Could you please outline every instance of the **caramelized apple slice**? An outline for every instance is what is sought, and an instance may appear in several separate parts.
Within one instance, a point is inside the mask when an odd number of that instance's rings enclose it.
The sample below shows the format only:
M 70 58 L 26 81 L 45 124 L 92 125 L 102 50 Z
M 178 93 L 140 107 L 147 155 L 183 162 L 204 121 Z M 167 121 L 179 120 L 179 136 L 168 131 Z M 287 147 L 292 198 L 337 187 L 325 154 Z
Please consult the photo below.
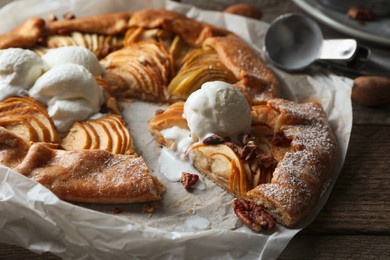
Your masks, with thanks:
M 107 116 L 101 117 L 99 121 L 103 123 L 107 128 L 110 135 L 110 137 L 112 140 L 112 147 L 110 151 L 111 152 L 115 154 L 120 154 L 121 152 L 123 140 L 123 138 L 119 131 L 119 130 L 116 124 L 107 118 Z
M 23 115 L 26 120 L 31 120 L 31 123 L 35 128 L 37 132 L 39 137 L 39 141 L 44 142 L 51 142 L 50 133 L 45 124 L 42 123 L 46 118 L 41 114 L 39 110 L 34 107 L 30 107 L 26 106 L 27 107 L 21 107 L 17 108 L 4 112 L 0 112 L 0 118 L 16 118 L 16 119 Z
M 73 32 L 72 35 L 72 37 L 77 46 L 81 46 L 82 47 L 87 48 L 87 44 L 83 35 L 84 34 L 82 34 L 78 32 Z
M 59 141 L 59 136 L 57 131 L 52 120 L 48 114 L 46 108 L 40 103 L 34 99 L 27 97 L 13 97 L 7 99 L 1 103 L 0 108 L 0 112 L 3 112 L 7 110 L 11 110 L 18 107 L 28 107 L 36 112 L 32 112 L 33 116 L 37 118 L 45 127 L 49 131 L 50 137 L 44 139 L 45 142 L 58 143 Z
M 0 126 L 5 128 L 21 138 L 27 143 L 33 142 L 37 142 L 39 139 L 38 134 L 34 128 L 29 122 L 24 119 L 21 119 L 14 118 L 10 119 L 0 119 Z
M 99 137 L 94 127 L 92 126 L 87 122 L 83 122 L 83 125 L 86 130 L 88 133 L 91 139 L 91 144 L 89 148 L 90 149 L 98 149 L 99 147 Z
M 199 68 L 180 73 L 173 79 L 168 87 L 168 92 L 173 95 L 172 100 L 181 100 L 185 99 L 192 93 L 201 87 L 203 83 L 210 81 L 214 81 L 218 80 L 230 83 L 233 83 L 235 79 L 231 77 L 227 71 L 223 67 L 215 66 L 204 66 L 201 68 Z
M 123 45 L 123 39 L 119 37 L 108 35 L 95 34 L 87 33 L 73 32 L 69 35 L 53 35 L 47 37 L 47 44 L 48 48 L 57 48 L 67 46 L 80 46 L 88 49 L 96 55 L 97 57 L 102 58 L 106 56 L 110 52 L 117 49 L 121 48 Z M 34 50 L 41 53 L 46 51 L 41 48 L 35 48 Z
M 99 139 L 99 145 L 98 149 L 100 149 L 108 151 L 112 151 L 112 138 L 107 127 L 103 122 L 99 122 L 99 120 L 90 120 L 89 123 L 96 131 L 98 135 Z
M 215 145 L 208 145 L 200 144 L 192 148 L 195 156 L 193 158 L 195 167 L 201 172 L 218 185 L 227 189 L 231 193 L 240 196 L 244 196 L 248 190 L 252 188 L 251 183 L 247 181 L 252 179 L 251 173 L 247 165 L 241 161 L 237 154 L 229 147 L 225 144 Z
M 184 102 L 177 102 L 168 107 L 168 109 L 156 115 L 148 121 L 149 131 L 156 137 L 156 141 L 160 144 L 165 144 L 165 140 L 161 134 L 161 130 L 170 128 L 176 126 L 184 129 L 188 129 L 187 120 L 182 116 L 183 110 Z
M 179 72 L 172 80 L 168 87 L 167 92 L 172 96 L 171 100 L 182 100 L 187 98 L 191 93 L 200 88 L 202 84 L 208 81 L 213 81 L 218 80 L 233 83 L 237 81 L 233 74 L 221 63 L 217 54 L 214 50 L 208 49 L 196 49 L 187 54 L 184 58 L 182 66 Z
M 50 132 L 44 122 L 48 120 L 42 112 L 39 109 L 23 98 L 13 98 L 0 103 L 0 119 L 5 120 L 20 120 L 20 124 L 27 122 L 34 130 L 35 134 L 31 135 L 29 141 L 36 142 L 51 142 Z M 22 134 L 19 131 L 18 134 Z
M 190 48 L 182 38 L 178 35 L 176 35 L 171 44 L 169 50 L 175 62 L 175 68 L 180 68 L 182 64 L 183 60 L 185 56 L 188 52 Z
M 129 150 L 134 150 L 133 142 L 129 132 L 123 120 L 120 116 L 116 115 L 106 115 L 105 120 L 109 121 L 115 124 L 119 133 L 122 138 L 122 144 L 121 149 L 119 153 L 124 154 Z
M 114 152 L 118 154 L 122 154 L 126 153 L 123 151 L 126 149 L 127 141 L 128 143 L 127 137 L 124 133 L 119 122 L 120 121 L 115 120 L 112 115 L 106 115 L 104 118 L 105 121 L 111 124 L 111 125 L 115 132 L 119 137 L 120 142 L 118 142 L 118 146 L 116 152 Z
M 89 149 L 91 146 L 92 141 L 88 131 L 86 129 L 83 124 L 79 122 L 75 122 L 72 126 L 65 138 L 64 137 L 61 143 L 61 147 L 65 149 L 66 150 L 72 150 Z
M 182 116 L 184 107 L 184 102 L 176 102 L 170 106 L 164 111 L 162 111 L 154 116 L 152 119 L 150 119 L 148 123 L 150 127 L 155 129 L 159 131 L 176 126 L 180 127 L 181 128 L 188 129 L 187 123 L 186 119 Z
M 109 85 L 119 86 L 117 93 L 110 93 L 115 96 L 136 97 L 140 97 L 147 100 L 158 100 L 165 99 L 165 88 L 173 72 L 173 64 L 172 57 L 162 44 L 158 42 L 144 42 L 135 43 L 130 46 L 111 53 L 100 62 L 105 67 L 107 72 L 104 76 Z
M 121 128 L 125 136 L 126 144 L 126 145 L 123 152 L 126 153 L 128 153 L 129 150 L 131 153 L 134 152 L 135 149 L 133 140 L 131 135 L 129 129 L 128 129 L 126 124 L 122 118 L 118 116 L 114 116 L 116 117 L 111 117 L 114 119 L 119 122 Z

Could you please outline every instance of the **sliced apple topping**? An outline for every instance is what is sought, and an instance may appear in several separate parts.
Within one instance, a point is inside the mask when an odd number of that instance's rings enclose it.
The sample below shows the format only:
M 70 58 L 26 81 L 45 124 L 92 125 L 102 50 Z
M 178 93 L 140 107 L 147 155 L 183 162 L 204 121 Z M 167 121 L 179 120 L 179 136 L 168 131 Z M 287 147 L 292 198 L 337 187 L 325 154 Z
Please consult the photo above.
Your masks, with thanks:
M 187 98 L 191 93 L 200 88 L 203 83 L 210 81 L 214 81 L 218 80 L 230 83 L 235 83 L 237 80 L 233 74 L 223 65 L 217 53 L 211 49 L 197 49 L 188 53 L 184 58 L 182 62 L 181 68 L 177 74 L 170 83 L 167 89 L 173 100 L 182 100 Z
M 21 138 L 26 142 L 34 142 L 38 141 L 38 136 L 37 132 L 34 128 L 27 120 L 14 117 L 15 118 L 8 118 L 4 119 L 4 118 L 0 119 L 0 126 L 5 128 Z
M 223 144 L 217 145 L 209 145 L 201 144 L 193 148 L 194 154 L 194 165 L 200 172 L 207 173 L 211 172 L 214 174 L 207 174 L 208 177 L 217 184 L 228 189 L 228 191 L 239 196 L 244 196 L 249 189 L 252 188 L 248 180 L 251 174 L 248 170 L 248 167 L 229 146 Z
M 68 35 L 54 35 L 48 36 L 45 40 L 44 46 L 36 46 L 31 49 L 40 56 L 46 53 L 48 49 L 52 48 L 56 48 L 68 46 L 80 46 L 88 49 L 92 52 L 99 58 L 103 58 L 111 52 L 123 47 L 123 40 L 121 37 L 117 36 L 88 33 L 73 32 Z
M 82 124 L 78 122 L 75 122 L 73 126 L 70 130 L 66 137 L 62 140 L 62 147 L 66 150 L 71 150 L 88 149 L 91 147 L 92 141 L 91 137 L 86 129 L 86 127 Z
M 140 97 L 146 100 L 160 100 L 165 98 L 164 89 L 167 85 L 173 73 L 173 61 L 171 55 L 160 42 L 154 42 L 142 41 L 117 51 L 110 54 L 100 62 L 105 67 L 107 72 L 104 76 L 109 85 L 121 86 L 117 90 L 126 91 L 127 96 L 136 97 Z M 115 94 L 123 96 L 123 93 L 111 93 Z
M 66 150 L 93 149 L 100 149 L 108 151 L 115 154 L 120 154 L 133 153 L 134 148 L 132 140 L 124 122 L 118 115 L 108 114 L 102 117 L 81 122 L 75 122 L 68 133 L 63 139 L 61 143 L 61 147 Z
M 159 144 L 166 145 L 165 140 L 161 134 L 161 130 L 170 128 L 176 126 L 184 129 L 188 129 L 187 123 L 186 119 L 182 117 L 183 111 L 184 102 L 177 102 L 168 107 L 168 109 L 164 111 L 157 111 L 155 116 L 148 121 L 149 130 L 156 138 L 156 140 Z
M 171 44 L 169 48 L 169 51 L 173 57 L 174 58 L 176 71 L 178 71 L 183 62 L 183 60 L 185 56 L 191 49 L 191 47 L 178 35 L 176 35 Z
M 0 125 L 10 130 L 22 138 L 27 142 L 39 142 L 56 143 L 59 141 L 59 137 L 54 125 L 45 108 L 40 103 L 33 99 L 26 97 L 11 97 L 0 103 L 0 118 L 1 122 Z
M 151 41 L 158 42 L 162 43 L 172 56 L 175 63 L 176 71 L 181 67 L 182 60 L 191 48 L 183 39 L 180 35 L 176 35 L 169 31 L 158 28 L 151 29 L 142 27 L 130 27 L 126 33 L 124 39 L 124 46 L 130 46 L 137 42 L 146 41 Z

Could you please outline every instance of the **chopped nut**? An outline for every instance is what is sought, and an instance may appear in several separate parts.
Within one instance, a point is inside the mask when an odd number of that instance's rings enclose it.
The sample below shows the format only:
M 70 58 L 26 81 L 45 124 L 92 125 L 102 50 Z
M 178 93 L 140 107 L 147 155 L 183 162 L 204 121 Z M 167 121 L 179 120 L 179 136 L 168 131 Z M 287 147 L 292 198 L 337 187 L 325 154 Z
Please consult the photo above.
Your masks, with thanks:
M 240 158 L 241 159 L 247 161 L 254 160 L 257 155 L 257 145 L 255 145 L 254 141 L 249 141 L 243 148 Z
M 364 21 L 371 21 L 375 19 L 375 15 L 374 15 L 373 11 L 367 8 L 359 6 L 353 6 L 348 10 L 347 15 L 348 17 L 355 20 Z
M 56 16 L 53 14 L 49 14 L 48 21 L 50 22 L 57 21 L 58 20 Z
M 258 205 L 252 203 L 246 200 L 240 199 L 235 199 L 232 205 L 234 212 L 238 218 L 242 221 L 243 224 L 247 226 L 254 231 L 258 232 L 263 230 L 268 231 L 272 230 L 276 227 L 275 221 L 270 214 L 266 212 L 264 208 Z
M 155 111 L 155 115 L 158 115 L 163 113 L 166 111 L 163 109 L 158 109 Z
M 75 19 L 75 16 L 72 12 L 68 12 L 64 14 L 63 17 L 65 20 L 70 20 Z
M 240 134 L 238 137 L 242 144 L 245 145 L 250 141 L 255 141 L 255 136 L 254 136 L 250 134 Z
M 63 36 L 70 35 L 71 31 L 67 28 L 61 28 L 57 30 L 57 32 L 58 34 Z
M 203 140 L 203 144 L 209 145 L 213 145 L 222 144 L 226 142 L 226 140 L 224 138 L 217 135 L 212 135 L 208 137 Z
M 196 184 L 199 179 L 199 176 L 196 174 L 191 174 L 186 172 L 182 172 L 181 181 L 185 189 L 189 189 L 194 185 Z
M 261 162 L 264 167 L 264 168 L 268 168 L 276 164 L 277 164 L 277 162 L 273 155 L 271 154 L 263 154 L 259 156 Z
M 272 143 L 277 146 L 289 146 L 291 144 L 292 140 L 292 138 L 285 136 L 284 132 L 282 131 L 278 131 L 280 132 L 274 132 L 272 139 Z
M 232 149 L 235 154 L 240 155 L 242 151 L 241 152 L 242 148 L 231 142 L 227 142 L 229 141 L 225 142 L 225 146 L 226 145 L 230 148 Z

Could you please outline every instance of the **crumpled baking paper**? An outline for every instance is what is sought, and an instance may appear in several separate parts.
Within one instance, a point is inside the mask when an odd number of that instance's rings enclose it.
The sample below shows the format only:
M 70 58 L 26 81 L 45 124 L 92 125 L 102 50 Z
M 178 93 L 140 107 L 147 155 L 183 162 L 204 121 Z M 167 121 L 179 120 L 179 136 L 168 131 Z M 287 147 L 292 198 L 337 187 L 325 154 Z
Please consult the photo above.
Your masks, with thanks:
M 198 190 L 188 193 L 177 183 L 168 182 L 160 173 L 157 159 L 159 151 L 152 137 L 146 130 L 146 122 L 160 106 L 143 102 L 123 103 L 124 108 L 123 115 L 135 139 L 137 148 L 145 158 L 153 174 L 158 176 L 168 189 L 160 203 L 160 208 L 151 213 L 143 212 L 143 204 L 121 205 L 71 204 L 60 200 L 43 186 L 5 167 L 0 166 L 0 242 L 21 246 L 37 253 L 50 252 L 65 259 L 120 259 L 139 258 L 158 259 L 195 258 L 210 259 L 214 258 L 233 259 L 276 259 L 295 234 L 312 222 L 326 202 L 343 164 L 346 155 L 352 124 L 352 111 L 350 98 L 352 81 L 314 67 L 313 69 L 304 73 L 288 74 L 273 67 L 282 84 L 282 96 L 298 102 L 317 101 L 321 103 L 328 115 L 329 121 L 339 144 L 338 155 L 332 174 L 332 180 L 316 206 L 305 219 L 291 230 L 278 225 L 276 231 L 271 233 L 255 233 L 242 226 L 232 212 L 231 205 L 233 197 L 205 179 L 207 189 L 202 191 Z M 190 17 L 226 28 L 238 34 L 263 55 L 263 41 L 268 25 L 262 22 L 229 14 L 203 10 L 169 1 L 83 0 L 64 1 L 58 0 L 22 0 L 13 2 L 0 10 L 1 18 L 0 33 L 4 33 L 24 22 L 26 18 L 34 16 L 46 17 L 53 12 L 60 18 L 64 12 L 71 11 L 79 17 L 111 12 L 149 8 L 165 8 L 183 13 Z M 124 211 L 120 214 L 113 214 L 117 207 Z

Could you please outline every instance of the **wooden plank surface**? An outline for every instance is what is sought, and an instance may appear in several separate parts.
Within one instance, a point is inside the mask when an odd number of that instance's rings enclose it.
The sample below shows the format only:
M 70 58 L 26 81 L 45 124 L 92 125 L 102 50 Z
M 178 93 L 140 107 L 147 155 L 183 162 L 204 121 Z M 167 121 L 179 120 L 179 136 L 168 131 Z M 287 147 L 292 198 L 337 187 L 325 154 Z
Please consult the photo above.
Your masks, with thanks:
M 305 231 L 310 232 L 319 232 L 329 234 L 390 234 L 390 176 L 389 172 L 390 168 L 390 126 L 366 125 L 354 125 L 353 128 L 346 160 L 342 171 L 332 191 L 327 203 L 317 218 Z
M 323 259 L 359 259 L 386 260 L 390 259 L 390 241 L 389 236 L 359 235 L 361 236 L 351 235 L 344 235 L 340 236 L 330 235 L 325 235 L 298 235 L 293 239 L 282 253 L 278 259 L 295 259 L 299 260 L 304 259 L 316 260 Z
M 342 171 L 331 194 L 327 203 L 316 219 L 311 225 L 300 232 L 290 243 L 281 255 L 279 259 L 390 259 L 390 122 L 390 105 L 377 108 L 368 108 L 354 104 L 354 123 L 347 157 Z M 266 0 L 260 1 L 248 0 L 240 2 L 254 2 L 265 11 L 263 20 L 269 22 L 282 13 L 300 11 L 290 0 Z M 58 257 L 48 253 L 38 255 L 19 247 L 0 244 L 0 259 L 29 259 L 33 260 L 40 259 L 58 259 Z M 236 0 L 182 0 L 181 2 L 191 3 L 205 9 L 222 10 L 228 5 L 237 2 Z M 325 36 L 335 37 L 340 34 L 322 26 Z

